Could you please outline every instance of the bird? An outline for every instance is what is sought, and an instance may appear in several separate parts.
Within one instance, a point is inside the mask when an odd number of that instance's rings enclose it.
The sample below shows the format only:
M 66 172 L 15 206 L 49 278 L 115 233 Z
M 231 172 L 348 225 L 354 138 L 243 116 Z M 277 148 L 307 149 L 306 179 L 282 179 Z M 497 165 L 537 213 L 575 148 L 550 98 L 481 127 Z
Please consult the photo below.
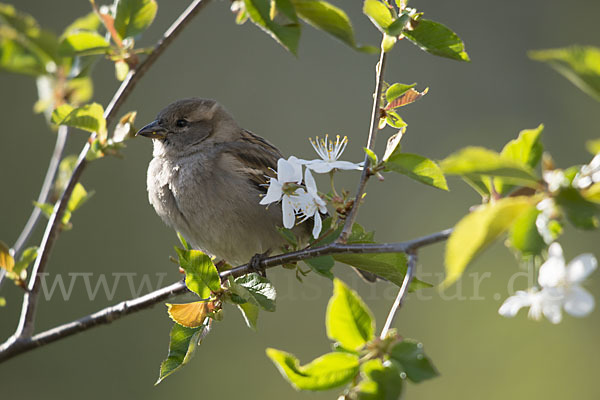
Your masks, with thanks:
M 230 113 L 214 99 L 189 98 L 173 102 L 159 112 L 155 120 L 141 128 L 136 135 L 153 139 L 153 157 L 149 164 L 147 174 L 147 188 L 149 201 L 160 218 L 169 226 L 181 234 L 192 247 L 231 265 L 239 265 L 259 260 L 261 255 L 280 253 L 287 242 L 278 230 L 282 223 L 282 209 L 280 204 L 271 204 L 268 208 L 260 204 L 261 197 L 265 195 L 270 178 L 276 177 L 277 162 L 284 156 L 276 147 L 263 138 L 239 126 Z M 308 244 L 312 227 L 310 223 L 296 224 L 292 230 L 303 246 Z

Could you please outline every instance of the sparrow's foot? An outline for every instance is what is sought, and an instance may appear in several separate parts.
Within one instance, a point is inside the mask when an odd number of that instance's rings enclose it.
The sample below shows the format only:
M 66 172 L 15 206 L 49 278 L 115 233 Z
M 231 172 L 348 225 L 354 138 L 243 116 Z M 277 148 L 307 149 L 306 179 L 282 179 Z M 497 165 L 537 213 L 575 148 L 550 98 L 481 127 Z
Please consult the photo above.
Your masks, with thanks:
M 259 274 L 264 277 L 266 277 L 266 270 L 265 266 L 262 265 L 262 261 L 267 257 L 270 252 L 270 250 L 267 251 L 263 253 L 259 253 L 254 255 L 249 262 L 249 271 L 251 272 L 255 272 Z

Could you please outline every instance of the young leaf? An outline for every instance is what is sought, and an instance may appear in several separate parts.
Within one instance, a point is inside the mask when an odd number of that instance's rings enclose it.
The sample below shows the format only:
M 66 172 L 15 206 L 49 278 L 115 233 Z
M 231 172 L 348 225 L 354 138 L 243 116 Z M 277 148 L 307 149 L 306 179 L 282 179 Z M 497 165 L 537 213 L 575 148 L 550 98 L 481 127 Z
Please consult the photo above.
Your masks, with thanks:
M 100 26 L 101 22 L 96 12 L 92 11 L 84 16 L 77 18 L 76 20 L 66 27 L 61 36 L 65 37 L 76 32 L 81 31 L 88 31 L 92 32 L 97 31 Z
M 403 341 L 393 346 L 390 352 L 389 356 L 391 360 L 397 363 L 406 374 L 408 379 L 416 383 L 418 383 L 424 380 L 433 378 L 439 375 L 439 374 L 428 357 L 424 353 L 422 344 L 411 339 L 404 339 Z
M 413 88 L 409 88 L 402 93 L 396 96 L 392 96 L 394 100 L 388 100 L 389 102 L 385 108 L 386 111 L 395 109 L 412 103 L 418 100 L 422 97 L 428 93 L 428 88 L 427 88 L 421 92 L 419 92 Z
M 543 129 L 543 125 L 541 124 L 535 129 L 522 130 L 519 134 L 518 138 L 512 140 L 506 144 L 500 154 L 503 158 L 527 165 L 531 168 L 535 168 L 541 159 L 543 151 L 543 146 L 540 139 L 541 133 Z M 500 194 L 507 194 L 513 187 L 506 184 L 500 179 L 495 179 L 494 184 L 496 191 Z
M 12 272 L 15 265 L 15 261 L 14 259 L 10 254 L 10 250 L 8 246 L 2 241 L 0 241 L 0 268 L 1 268 L 9 272 Z
M 278 350 L 269 347 L 266 351 L 267 355 L 274 363 L 282 375 L 296 388 L 302 390 L 312 390 L 317 391 L 330 389 L 341 386 L 351 381 L 358 372 L 359 366 L 359 357 L 353 354 L 337 352 L 332 353 L 328 353 L 303 366 L 299 366 L 299 360 L 291 354 Z
M 253 23 L 270 35 L 286 49 L 296 56 L 297 52 L 300 33 L 300 25 L 296 23 L 293 24 L 281 25 L 270 19 L 270 7 L 269 0 L 243 0 L 248 14 Z
M 114 26 L 116 30 L 122 39 L 130 37 L 134 37 L 146 30 L 152 23 L 155 17 L 157 10 L 157 4 L 155 0 L 119 0 L 117 4 Z
M 343 348 L 350 350 L 359 350 L 368 342 L 374 338 L 375 322 L 371 312 L 364 302 L 354 291 L 350 289 L 339 279 L 334 279 L 334 288 L 333 295 L 328 304 L 326 322 L 327 334 L 330 339 L 340 343 Z
M 511 245 L 518 250 L 524 255 L 539 255 L 547 246 L 539 232 L 536 225 L 536 220 L 540 212 L 533 204 L 517 218 L 510 230 L 509 237 Z
M 594 140 L 590 140 L 586 142 L 586 148 L 591 154 L 595 155 L 599 153 L 600 153 L 600 139 L 596 139 Z
M 76 108 L 74 108 L 66 104 L 62 105 L 53 111 L 51 119 L 52 123 L 59 125 L 65 125 L 91 132 L 97 132 L 99 138 L 106 138 L 106 121 L 103 115 L 104 111 L 102 106 L 96 102 Z
M 337 254 L 333 256 L 335 260 L 362 270 L 371 272 L 386 279 L 400 287 L 402 284 L 407 267 L 407 259 L 405 253 L 390 253 L 366 254 Z M 424 288 L 432 287 L 432 285 L 414 278 L 409 288 L 410 292 Z
M 588 46 L 573 46 L 565 48 L 531 51 L 528 54 L 531 59 L 538 61 L 547 62 L 553 68 L 581 90 L 600 102 L 600 48 Z
M 209 313 L 213 311 L 214 307 L 212 302 L 204 301 L 198 301 L 196 302 L 181 304 L 166 304 L 168 308 L 168 313 L 171 319 L 178 324 L 190 328 L 196 328 L 203 325 Z
M 447 182 L 440 167 L 431 160 L 416 154 L 402 153 L 396 153 L 388 158 L 385 164 L 385 170 L 400 173 L 420 182 L 443 190 L 448 190 Z
M 184 365 L 188 363 L 191 358 L 198 343 L 198 340 L 204 329 L 208 328 L 204 326 L 193 328 L 187 328 L 178 324 L 174 324 L 170 334 L 170 340 L 168 356 L 161 364 L 159 377 L 155 385 L 157 385 L 168 376 Z
M 406 122 L 405 122 L 395 111 L 391 110 L 386 112 L 386 117 L 385 122 L 390 126 L 394 128 L 399 129 L 403 128 L 407 126 Z
M 409 90 L 417 85 L 417 83 L 410 84 L 410 85 L 398 83 L 395 83 L 389 87 L 386 91 L 385 96 L 388 103 L 392 102 L 405 93 Z
M 185 282 L 187 287 L 203 299 L 209 298 L 212 292 L 219 292 L 221 289 L 219 274 L 211 259 L 200 250 L 186 250 L 176 249 L 178 252 L 180 265 L 184 270 L 186 274 Z
M 426 19 L 419 19 L 416 24 L 413 30 L 404 30 L 403 33 L 408 39 L 423 50 L 431 54 L 460 61 L 470 61 L 468 54 L 465 51 L 464 44 L 460 38 L 451 30 L 442 24 Z
M 68 35 L 61 40 L 58 49 L 60 55 L 68 57 L 77 55 L 79 56 L 101 54 L 105 54 L 110 48 L 109 42 L 101 35 L 95 32 L 84 31 L 80 31 Z
M 467 147 L 449 156 L 440 163 L 444 174 L 459 175 L 470 177 L 475 176 L 491 176 L 501 178 L 508 182 L 534 187 L 538 186 L 538 179 L 534 172 L 528 165 L 502 157 L 499 153 L 480 147 Z
M 392 155 L 399 154 L 401 151 L 401 146 L 400 142 L 404 134 L 404 130 L 400 130 L 389 138 L 386 145 L 386 149 L 383 157 L 383 161 L 387 161 Z
M 403 380 L 397 367 L 393 364 L 388 364 L 384 365 L 380 359 L 373 359 L 362 364 L 360 369 L 362 378 L 357 388 L 358 394 L 358 399 L 363 400 L 394 400 L 399 399 L 402 392 L 403 384 Z
M 263 277 L 255 273 L 251 273 L 237 278 L 234 281 L 235 284 L 247 290 L 244 291 L 235 291 L 233 292 L 248 302 L 260 306 L 263 310 L 271 312 L 275 311 L 276 306 L 275 302 L 276 298 L 276 290 L 270 281 L 265 277 Z
M 378 0 L 365 0 L 363 6 L 363 13 L 368 16 L 375 26 L 383 32 L 394 22 L 390 9 L 385 4 Z
M 512 226 L 519 216 L 526 212 L 533 203 L 531 197 L 521 196 L 520 197 L 504 198 L 493 203 L 489 203 L 481 206 L 476 210 L 465 216 L 455 227 L 447 243 L 445 259 L 446 278 L 442 285 L 446 287 L 452 284 L 460 277 L 467 266 L 478 254 Z
M 38 246 L 33 246 L 24 250 L 21 256 L 19 261 L 15 263 L 13 270 L 14 273 L 20 276 L 21 272 L 25 270 L 37 257 Z
M 93 196 L 94 192 L 88 193 L 85 189 L 81 183 L 77 183 L 74 188 L 67 204 L 67 210 L 73 212 L 79 208 L 88 200 Z

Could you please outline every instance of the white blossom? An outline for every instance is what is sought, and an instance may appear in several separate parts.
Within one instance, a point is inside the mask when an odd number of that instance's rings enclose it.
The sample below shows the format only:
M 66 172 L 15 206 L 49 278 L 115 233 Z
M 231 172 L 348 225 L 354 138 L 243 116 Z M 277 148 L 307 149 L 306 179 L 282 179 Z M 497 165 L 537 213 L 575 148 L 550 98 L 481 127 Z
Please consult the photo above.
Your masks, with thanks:
M 539 270 L 538 283 L 542 290 L 533 287 L 527 291 L 519 291 L 514 295 L 505 300 L 499 310 L 500 315 L 513 318 L 522 307 L 530 307 L 529 314 L 530 318 L 539 320 L 543 315 L 553 323 L 559 323 L 562 319 L 562 309 L 572 316 L 581 317 L 588 315 L 595 308 L 595 301 L 592 295 L 580 285 L 597 267 L 597 259 L 591 254 L 583 254 L 575 258 L 566 266 L 562 249 L 559 243 L 555 242 L 549 246 L 549 257 Z
M 589 164 L 583 165 L 573 180 L 573 186 L 580 189 L 584 189 L 592 185 L 592 184 L 600 182 L 600 154 L 597 154 L 591 161 Z
M 342 138 L 338 135 L 335 142 L 328 140 L 328 135 L 326 135 L 324 139 L 320 139 L 317 136 L 316 140 L 310 139 L 311 144 L 321 159 L 307 161 L 303 160 L 302 161 L 308 168 L 317 173 L 328 173 L 334 169 L 351 170 L 358 170 L 362 169 L 362 163 L 353 163 L 346 161 L 338 161 L 348 142 L 348 140 L 346 136 Z
M 305 183 L 306 191 L 298 192 L 297 209 L 302 217 L 302 222 L 311 217 L 314 219 L 314 226 L 312 232 L 314 239 L 318 238 L 322 228 L 322 220 L 320 214 L 323 213 L 323 214 L 327 213 L 326 203 L 319 195 L 317 190 L 316 183 L 308 167 L 305 172 L 304 183 Z
M 548 189 L 551 193 L 557 192 L 560 188 L 567 187 L 569 183 L 568 179 L 564 176 L 564 171 L 560 169 L 555 169 L 551 170 L 547 170 L 543 172 L 543 180 L 547 183 Z
M 547 244 L 552 243 L 555 239 L 554 235 L 550 228 L 550 222 L 558 215 L 559 211 L 553 199 L 551 198 L 546 198 L 541 201 L 537 204 L 536 208 L 541 211 L 538 215 L 536 219 L 536 227 L 539 233 Z
M 277 178 L 270 178 L 267 194 L 261 199 L 260 204 L 265 205 L 276 202 L 281 200 L 282 204 L 283 223 L 284 227 L 290 229 L 294 226 L 295 220 L 295 208 L 294 204 L 298 199 L 299 186 L 302 181 L 302 165 L 296 157 L 293 156 L 286 160 L 282 158 L 278 159 L 277 174 Z

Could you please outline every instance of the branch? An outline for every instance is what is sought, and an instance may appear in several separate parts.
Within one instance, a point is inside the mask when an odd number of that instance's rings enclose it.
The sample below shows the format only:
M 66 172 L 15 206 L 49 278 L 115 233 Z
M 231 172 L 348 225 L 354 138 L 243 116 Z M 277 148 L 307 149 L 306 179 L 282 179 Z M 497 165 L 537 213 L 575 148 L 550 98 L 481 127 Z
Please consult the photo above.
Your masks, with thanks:
M 125 316 L 151 307 L 160 302 L 184 293 L 188 291 L 183 281 L 178 281 L 168 286 L 135 299 L 122 302 L 71 322 L 56 327 L 30 337 L 12 337 L 0 346 L 0 363 L 15 356 L 97 326 L 110 323 Z M 287 263 L 295 262 L 319 256 L 340 253 L 377 253 L 404 252 L 409 253 L 407 272 L 399 294 L 400 300 L 396 299 L 399 304 L 394 308 L 398 309 L 400 304 L 412 277 L 416 258 L 413 254 L 419 248 L 446 240 L 451 232 L 451 228 L 433 234 L 405 242 L 377 244 L 348 244 L 334 243 L 315 248 L 311 248 L 266 258 L 260 262 L 260 266 L 266 269 Z M 222 280 L 230 276 L 237 277 L 252 272 L 250 265 L 247 264 L 219 273 Z
M 44 203 L 48 200 L 62 156 L 68 134 L 68 127 L 64 126 L 60 126 L 58 130 L 55 146 L 52 155 L 37 201 L 39 203 Z M 17 259 L 37 224 L 41 215 L 41 208 L 34 206 L 33 210 L 24 228 L 12 248 L 13 253 L 12 256 Z M 6 274 L 6 269 L 0 269 L 0 289 Z
M 371 117 L 370 127 L 366 149 L 373 150 L 378 130 L 378 124 L 380 113 L 380 109 L 381 95 L 383 83 L 383 77 L 386 59 L 386 53 L 382 46 L 379 60 L 376 69 L 376 86 L 374 94 Z M 364 161 L 364 165 L 362 173 L 356 193 L 354 203 L 347 217 L 342 231 L 338 240 L 341 242 L 345 242 L 351 232 L 354 223 L 357 217 L 359 206 L 365 191 L 366 183 L 370 176 L 369 168 L 371 161 L 368 155 L 365 153 Z
M 416 267 L 417 257 L 416 251 L 413 251 L 409 253 L 407 269 L 402 285 L 392 306 L 380 335 L 381 340 L 385 338 L 389 330 L 398 311 L 402 304 L 405 297 L 408 292 L 408 288 L 412 280 L 414 275 L 414 271 Z
M 86 155 L 96 134 L 92 134 L 89 140 L 83 148 L 69 181 L 61 197 L 55 206 L 52 214 L 49 219 L 40 247 L 38 256 L 33 266 L 27 292 L 24 297 L 20 320 L 14 336 L 17 340 L 31 336 L 33 332 L 36 307 L 40 285 L 40 273 L 44 272 L 51 251 L 60 231 L 60 221 L 72 192 L 87 164 Z M 111 122 L 120 107 L 127 98 L 137 83 L 179 33 L 209 0 L 195 0 L 190 5 L 169 28 L 146 59 L 135 69 L 130 72 L 113 97 L 104 114 L 107 124 Z

